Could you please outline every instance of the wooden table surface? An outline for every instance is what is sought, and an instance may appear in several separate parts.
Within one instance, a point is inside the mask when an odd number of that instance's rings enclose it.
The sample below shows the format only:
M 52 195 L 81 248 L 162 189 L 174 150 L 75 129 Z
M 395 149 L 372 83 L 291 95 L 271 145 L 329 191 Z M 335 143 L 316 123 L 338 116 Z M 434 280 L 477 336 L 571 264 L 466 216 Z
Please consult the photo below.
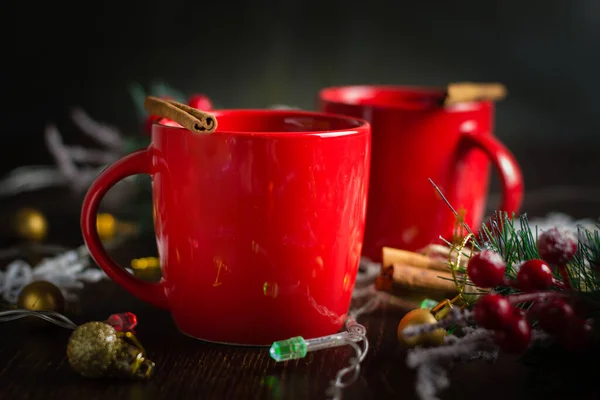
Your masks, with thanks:
M 105 319 L 112 313 L 130 311 L 138 316 L 137 336 L 156 365 L 155 374 L 149 382 L 93 380 L 80 377 L 70 369 L 65 353 L 69 330 L 25 320 L 5 323 L 0 325 L 0 399 L 82 399 L 86 400 L 105 399 L 237 399 L 254 398 L 277 399 L 324 399 L 329 382 L 340 368 L 345 366 L 351 353 L 349 347 L 312 352 L 304 359 L 278 364 L 269 357 L 268 348 L 245 348 L 211 344 L 192 339 L 178 332 L 167 312 L 155 309 L 138 300 L 111 281 L 87 285 L 81 294 L 77 313 L 71 317 L 77 323 Z M 451 387 L 440 395 L 444 399 L 598 398 L 600 391 L 595 382 L 599 376 L 596 358 L 568 356 L 559 353 L 543 362 L 544 369 L 528 367 L 514 357 L 502 356 L 493 365 L 480 361 L 455 366 L 451 373 Z M 397 324 L 403 315 L 402 311 L 382 310 L 359 318 L 367 329 L 371 347 L 363 366 L 359 381 L 344 392 L 344 399 L 415 399 L 415 372 L 405 367 L 405 353 L 398 346 L 396 336 Z M 78 224 L 79 199 L 64 200 L 60 197 L 37 194 L 2 204 L 2 210 L 8 212 L 18 205 L 38 203 L 51 221 L 53 243 L 75 246 L 81 243 Z M 542 205 L 538 202 L 526 210 L 532 215 L 543 215 L 548 211 L 559 210 L 577 217 L 597 217 L 598 202 L 555 199 Z M 138 257 L 152 255 L 155 250 L 152 243 L 128 243 L 113 254 L 123 261 Z M 531 161 L 531 174 L 535 174 L 535 163 Z

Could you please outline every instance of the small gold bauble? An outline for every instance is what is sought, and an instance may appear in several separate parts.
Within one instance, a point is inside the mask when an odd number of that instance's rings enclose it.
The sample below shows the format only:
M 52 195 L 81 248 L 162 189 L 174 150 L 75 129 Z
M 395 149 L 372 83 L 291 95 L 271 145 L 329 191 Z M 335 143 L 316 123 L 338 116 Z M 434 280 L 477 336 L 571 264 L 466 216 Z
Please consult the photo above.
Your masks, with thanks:
M 105 213 L 99 213 L 97 216 L 97 231 L 99 236 L 101 240 L 108 240 L 112 239 L 116 235 L 117 229 L 117 221 L 113 215 Z
M 22 239 L 41 241 L 46 237 L 48 229 L 47 221 L 44 215 L 39 211 L 32 208 L 23 208 L 18 210 L 13 221 L 15 232 Z
M 60 289 L 52 283 L 45 281 L 35 281 L 28 284 L 22 288 L 17 301 L 18 308 L 35 311 L 53 311 L 61 313 L 64 312 L 65 306 L 65 299 Z
M 132 269 L 136 270 L 155 269 L 160 268 L 160 260 L 156 257 L 145 257 L 141 258 L 133 259 L 130 264 L 132 268 Z
M 101 377 L 109 375 L 113 367 L 114 361 L 121 346 L 116 330 L 111 326 L 102 322 L 90 322 L 80 326 L 72 333 L 67 346 L 67 356 L 69 363 L 74 370 L 83 376 L 93 378 Z
M 400 343 L 409 347 L 412 347 L 420 345 L 438 345 L 442 344 L 446 335 L 446 330 L 442 328 L 420 335 L 409 337 L 405 337 L 403 334 L 403 330 L 409 326 L 427 324 L 434 324 L 438 322 L 429 309 L 423 308 L 419 308 L 409 312 L 403 317 L 398 326 L 398 339 Z

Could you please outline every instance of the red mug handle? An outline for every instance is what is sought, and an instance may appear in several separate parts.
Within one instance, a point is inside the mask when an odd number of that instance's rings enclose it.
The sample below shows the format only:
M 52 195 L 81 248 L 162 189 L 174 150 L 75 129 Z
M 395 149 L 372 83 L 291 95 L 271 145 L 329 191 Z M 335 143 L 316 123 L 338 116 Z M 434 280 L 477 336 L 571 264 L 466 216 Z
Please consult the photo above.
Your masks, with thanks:
M 523 197 L 524 187 L 522 173 L 520 168 L 516 160 L 510 151 L 499 141 L 494 137 L 490 135 L 483 135 L 472 132 L 467 132 L 462 135 L 468 144 L 481 150 L 488 156 L 499 173 L 502 187 L 502 196 L 499 210 L 506 212 L 510 217 L 513 213 L 517 213 L 520 209 Z
M 88 248 L 90 255 L 99 266 L 111 279 L 142 300 L 160 308 L 168 309 L 168 302 L 163 282 L 152 283 L 141 280 L 133 276 L 111 259 L 103 246 L 97 231 L 97 212 L 102 199 L 109 189 L 121 180 L 132 175 L 144 173 L 152 175 L 152 156 L 149 150 L 145 149 L 131 153 L 109 166 L 98 176 L 89 189 L 84 199 L 81 216 L 81 228 L 84 241 Z

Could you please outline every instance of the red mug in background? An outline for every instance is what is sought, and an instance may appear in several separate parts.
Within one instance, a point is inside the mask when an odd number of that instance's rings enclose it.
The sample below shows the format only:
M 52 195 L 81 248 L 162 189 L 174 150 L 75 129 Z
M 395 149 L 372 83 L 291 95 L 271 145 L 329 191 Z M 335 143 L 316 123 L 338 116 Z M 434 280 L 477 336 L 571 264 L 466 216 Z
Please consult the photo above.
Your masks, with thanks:
M 332 334 L 341 328 L 348 310 L 361 254 L 364 230 L 370 161 L 370 125 L 365 121 L 347 117 L 299 111 L 249 110 L 211 111 L 218 119 L 218 130 L 209 134 L 197 134 L 180 127 L 154 123 L 149 147 L 126 156 L 103 171 L 89 189 L 84 201 L 81 219 L 83 236 L 93 258 L 109 277 L 142 300 L 170 311 L 179 330 L 190 336 L 208 341 L 244 345 L 270 345 L 275 341 L 299 335 L 308 338 Z M 112 261 L 103 247 L 96 229 L 97 212 L 104 194 L 121 179 L 139 173 L 151 174 L 156 236 L 163 277 L 159 283 L 143 282 Z
M 512 154 L 493 135 L 494 104 L 486 101 L 464 103 L 443 107 L 442 102 L 445 94 L 443 90 L 396 86 L 348 86 L 327 88 L 319 92 L 320 109 L 325 112 L 365 119 L 372 125 L 372 153 L 367 218 L 363 255 L 376 261 L 381 261 L 383 246 L 412 250 L 418 250 L 432 243 L 439 242 L 439 235 L 451 240 L 456 220 L 450 209 L 436 192 L 429 179 L 437 185 L 454 209 L 466 211 L 465 222 L 474 230 L 479 229 L 485 212 L 488 190 L 490 160 L 499 172 L 503 193 L 500 209 L 509 213 L 518 212 L 523 197 L 523 183 L 520 169 Z

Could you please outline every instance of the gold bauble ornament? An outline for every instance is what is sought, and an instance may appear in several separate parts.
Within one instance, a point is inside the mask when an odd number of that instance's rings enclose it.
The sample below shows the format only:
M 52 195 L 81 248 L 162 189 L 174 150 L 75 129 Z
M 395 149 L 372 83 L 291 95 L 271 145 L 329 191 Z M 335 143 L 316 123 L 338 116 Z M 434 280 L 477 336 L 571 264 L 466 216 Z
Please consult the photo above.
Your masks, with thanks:
M 115 237 L 117 231 L 117 227 L 118 223 L 114 216 L 110 214 L 106 213 L 98 213 L 97 218 L 96 225 L 98 234 L 101 240 L 109 240 Z
M 80 326 L 74 331 L 69 340 L 67 348 L 67 357 L 72 368 L 77 372 L 86 377 L 100 377 L 108 375 L 111 369 L 113 361 L 120 345 L 116 330 L 107 324 L 102 322 L 90 322 Z
M 138 270 L 155 269 L 160 268 L 160 260 L 156 257 L 144 257 L 142 258 L 133 259 L 130 264 L 133 270 Z
M 90 322 L 80 326 L 72 333 L 67 346 L 67 358 L 73 370 L 85 377 L 95 378 L 106 377 L 116 377 L 146 379 L 150 377 L 154 368 L 154 362 L 145 358 L 145 351 L 131 332 L 118 332 L 111 326 L 103 322 Z
M 423 308 L 419 308 L 409 312 L 403 317 L 398 326 L 398 338 L 399 342 L 408 347 L 412 347 L 420 345 L 438 345 L 442 344 L 447 333 L 445 329 L 441 328 L 437 329 L 432 332 L 425 333 L 420 335 L 409 337 L 404 336 L 403 330 L 409 326 L 427 324 L 434 324 L 438 322 L 429 309 Z
M 17 305 L 19 308 L 33 311 L 53 311 L 61 313 L 65 310 L 65 299 L 60 289 L 52 283 L 45 281 L 35 281 L 26 285 L 22 288 L 17 301 Z
M 48 229 L 48 224 L 44 215 L 38 210 L 31 208 L 22 208 L 17 211 L 13 221 L 15 232 L 19 238 L 28 240 L 39 241 L 43 240 L 46 237 Z

